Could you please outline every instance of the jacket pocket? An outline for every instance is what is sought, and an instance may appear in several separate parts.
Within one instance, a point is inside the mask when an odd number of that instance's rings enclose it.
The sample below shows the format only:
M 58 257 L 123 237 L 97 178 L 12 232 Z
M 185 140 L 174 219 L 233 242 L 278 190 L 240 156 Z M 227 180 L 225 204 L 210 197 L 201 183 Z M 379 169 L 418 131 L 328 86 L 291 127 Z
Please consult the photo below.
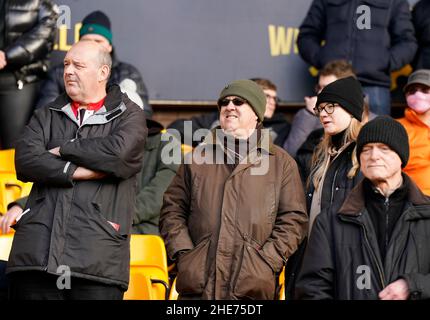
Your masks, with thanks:
M 251 243 L 244 242 L 243 253 L 240 265 L 238 267 L 238 273 L 234 282 L 232 290 L 235 298 L 241 299 L 272 300 L 275 298 L 276 282 L 276 276 L 269 263 L 261 256 L 256 248 Z
M 38 194 L 35 198 L 35 200 L 30 203 L 31 204 L 27 203 L 21 215 L 17 217 L 16 223 L 11 226 L 12 228 L 16 230 L 22 225 L 28 222 L 32 216 L 37 215 L 37 214 L 40 210 L 44 204 L 45 196 L 44 194 Z
M 95 210 L 95 214 L 93 215 L 94 219 L 98 226 L 112 237 L 120 240 L 124 240 L 128 238 L 126 234 L 122 234 L 117 230 L 115 228 L 113 224 L 117 223 L 115 222 L 110 222 L 102 215 L 100 207 L 98 204 L 93 202 L 92 204 Z M 118 227 L 119 229 L 119 224 Z
M 210 244 L 210 236 L 206 236 L 195 248 L 181 255 L 177 263 L 178 273 L 176 286 L 179 294 L 201 294 L 205 288 L 208 277 L 207 262 L 207 257 Z

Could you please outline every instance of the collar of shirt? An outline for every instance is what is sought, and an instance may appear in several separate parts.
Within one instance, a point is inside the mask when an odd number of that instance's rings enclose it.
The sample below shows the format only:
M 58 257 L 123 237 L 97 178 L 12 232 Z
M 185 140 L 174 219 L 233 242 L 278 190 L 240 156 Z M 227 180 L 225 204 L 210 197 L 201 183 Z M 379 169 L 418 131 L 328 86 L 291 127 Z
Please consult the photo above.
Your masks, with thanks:
M 99 101 L 95 103 L 89 103 L 87 104 L 85 109 L 93 111 L 94 113 L 100 109 L 104 104 L 104 103 L 106 96 Z M 73 101 L 71 104 L 72 110 L 76 118 L 77 117 L 78 119 L 78 111 L 80 107 L 80 103 L 78 102 Z

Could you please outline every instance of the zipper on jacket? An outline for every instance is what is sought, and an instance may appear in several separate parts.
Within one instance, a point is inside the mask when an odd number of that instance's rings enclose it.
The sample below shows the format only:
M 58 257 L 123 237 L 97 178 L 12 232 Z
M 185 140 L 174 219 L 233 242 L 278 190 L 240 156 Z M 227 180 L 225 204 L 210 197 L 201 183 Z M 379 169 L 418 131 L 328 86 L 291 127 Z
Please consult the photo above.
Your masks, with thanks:
M 335 173 L 332 184 L 331 188 L 331 192 L 330 205 L 333 203 L 334 195 L 334 187 L 335 189 L 336 180 L 338 172 L 339 169 L 338 168 L 335 172 Z
M 383 250 L 387 250 L 388 246 L 388 234 L 389 216 L 389 198 L 387 197 L 384 202 L 385 212 L 385 237 L 384 241 L 385 243 L 385 249 Z
M 381 282 L 382 288 L 385 288 L 385 284 L 384 275 L 382 269 L 377 260 L 376 255 L 370 244 L 370 242 L 368 238 L 367 231 L 364 225 L 362 223 L 361 225 L 363 230 L 366 243 L 366 244 L 368 248 L 371 253 L 371 255 L 374 260 L 376 266 L 377 266 L 379 277 Z

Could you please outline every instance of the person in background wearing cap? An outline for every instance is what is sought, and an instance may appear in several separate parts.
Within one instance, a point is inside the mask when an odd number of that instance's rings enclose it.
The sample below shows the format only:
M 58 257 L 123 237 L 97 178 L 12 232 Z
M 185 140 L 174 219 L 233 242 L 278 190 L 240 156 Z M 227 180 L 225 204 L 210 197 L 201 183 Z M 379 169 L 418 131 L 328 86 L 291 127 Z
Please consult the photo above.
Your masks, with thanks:
M 428 248 L 430 241 L 430 198 L 424 195 L 408 175 L 402 172 L 408 161 L 409 149 L 407 132 L 401 124 L 387 116 L 380 116 L 364 125 L 357 139 L 357 155 L 364 178 L 350 193 L 334 219 L 328 210 L 321 212 L 314 224 L 305 256 L 297 287 L 298 297 L 302 299 L 385 300 L 430 299 L 430 252 Z
M 98 43 L 106 49 L 111 54 L 112 60 L 112 69 L 108 85 L 113 84 L 118 84 L 123 92 L 127 94 L 130 99 L 144 109 L 146 117 L 150 118 L 153 112 L 148 100 L 148 92 L 140 73 L 137 68 L 130 64 L 118 60 L 115 53 L 112 42 L 113 36 L 111 30 L 111 23 L 109 18 L 102 11 L 94 11 L 86 16 L 82 22 L 82 26 L 79 33 L 80 37 L 79 41 L 93 41 Z M 63 77 L 64 66 L 61 64 L 51 69 L 48 73 L 48 77 L 43 84 L 37 104 L 36 108 L 42 107 L 53 101 L 59 95 L 65 92 Z
M 406 108 L 404 117 L 397 120 L 407 129 L 411 154 L 408 164 L 403 171 L 408 174 L 426 195 L 430 195 L 430 70 L 422 69 L 414 72 L 409 76 L 407 84 L 404 89 L 405 94 L 408 107 Z
M 178 272 L 176 285 L 180 299 L 276 299 L 277 293 L 276 279 L 288 258 L 296 249 L 306 234 L 307 218 L 303 191 L 296 163 L 284 150 L 270 142 L 268 130 L 262 128 L 266 105 L 266 97 L 259 85 L 249 80 L 237 80 L 229 84 L 221 91 L 218 102 L 220 113 L 220 126 L 212 130 L 201 144 L 189 153 L 191 160 L 182 164 L 165 194 L 160 220 L 160 232 L 165 241 L 167 252 L 170 259 L 176 262 Z

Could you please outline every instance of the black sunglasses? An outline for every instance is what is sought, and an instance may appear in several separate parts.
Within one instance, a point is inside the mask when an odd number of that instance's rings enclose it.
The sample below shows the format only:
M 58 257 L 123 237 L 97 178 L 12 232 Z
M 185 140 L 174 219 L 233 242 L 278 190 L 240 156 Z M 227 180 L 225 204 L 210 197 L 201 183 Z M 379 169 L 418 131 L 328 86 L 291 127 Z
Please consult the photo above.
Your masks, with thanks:
M 223 107 L 227 106 L 231 102 L 236 106 L 240 106 L 246 103 L 247 101 L 241 98 L 237 98 L 229 99 L 225 98 L 218 101 L 218 105 L 219 107 Z

